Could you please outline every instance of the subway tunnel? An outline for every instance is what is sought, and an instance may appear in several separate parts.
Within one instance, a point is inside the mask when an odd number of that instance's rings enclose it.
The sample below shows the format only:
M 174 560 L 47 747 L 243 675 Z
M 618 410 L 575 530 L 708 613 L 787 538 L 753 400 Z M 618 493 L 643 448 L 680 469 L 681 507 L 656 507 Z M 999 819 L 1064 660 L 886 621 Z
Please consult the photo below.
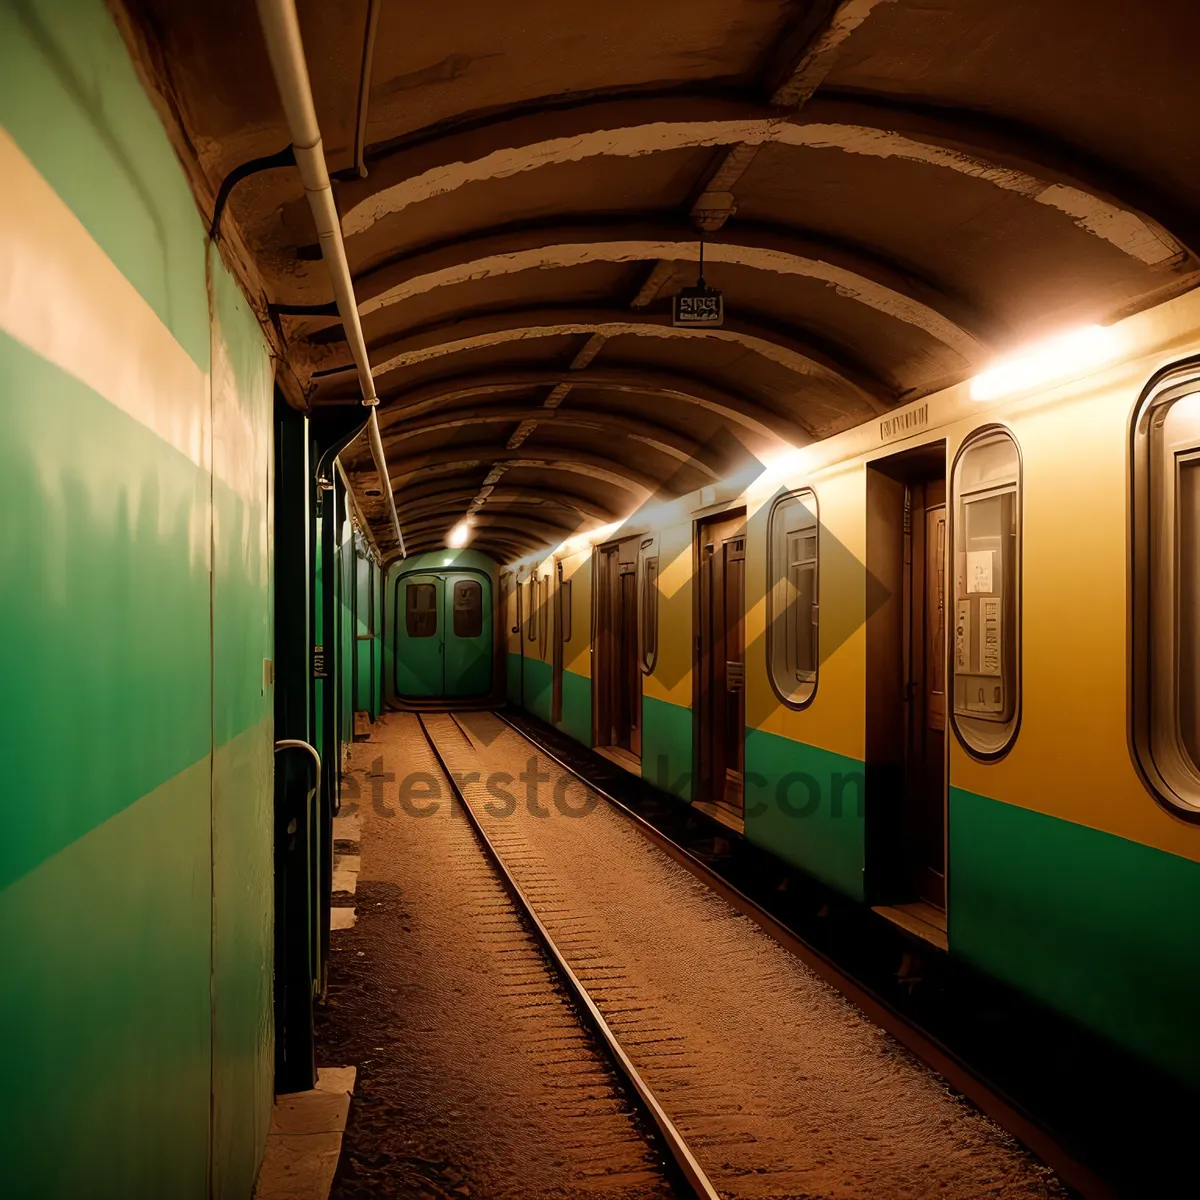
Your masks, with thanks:
M 1200 1064 L 1200 144 L 1196 5 L 1105 0 L 732 0 L 403 4 L 389 0 L 0 0 L 0 432 L 6 658 L 0 1194 L 19 1198 L 634 1197 L 1099 1197 L 1191 1194 Z

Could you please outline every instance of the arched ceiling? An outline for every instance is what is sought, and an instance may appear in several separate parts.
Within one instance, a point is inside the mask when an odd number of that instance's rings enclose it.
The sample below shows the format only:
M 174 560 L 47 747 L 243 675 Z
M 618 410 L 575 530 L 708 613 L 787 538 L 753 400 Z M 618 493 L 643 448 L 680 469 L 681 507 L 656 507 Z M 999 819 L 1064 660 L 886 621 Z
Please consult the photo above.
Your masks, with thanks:
M 474 545 L 503 559 L 624 516 L 647 499 L 692 490 L 781 446 L 817 440 L 975 373 L 999 353 L 1072 324 L 1110 321 L 1196 285 L 1199 267 L 1200 123 L 1186 119 L 1200 98 L 1193 48 L 1200 43 L 1200 5 L 1178 0 L 1131 8 L 1126 0 L 617 0 L 600 5 L 544 0 L 452 0 L 417 6 L 379 0 L 359 173 L 355 145 L 370 0 L 300 0 L 299 10 L 319 116 L 379 394 L 381 430 L 410 551 L 437 547 L 465 512 L 474 514 Z M 135 45 L 208 195 L 241 163 L 280 151 L 289 141 L 252 6 L 232 0 L 127 0 Z M 313 412 L 358 401 L 355 379 L 302 190 L 291 168 L 256 173 L 233 189 L 225 219 L 262 279 L 300 396 Z M 696 277 L 703 232 L 705 279 L 725 292 L 727 320 L 720 331 L 675 330 L 670 297 Z M 384 549 L 390 540 L 365 446 L 343 456 Z

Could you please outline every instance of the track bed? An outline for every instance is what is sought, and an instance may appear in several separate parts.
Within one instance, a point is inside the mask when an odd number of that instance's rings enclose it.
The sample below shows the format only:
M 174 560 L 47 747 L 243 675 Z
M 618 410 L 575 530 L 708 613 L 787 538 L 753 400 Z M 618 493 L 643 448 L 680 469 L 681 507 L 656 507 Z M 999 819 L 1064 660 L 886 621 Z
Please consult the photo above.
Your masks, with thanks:
M 645 839 L 601 800 L 491 713 L 459 716 L 425 715 L 421 719 L 482 826 L 640 1072 L 722 1195 L 734 1197 L 1044 1197 L 1064 1194 L 1054 1175 L 784 949 Z

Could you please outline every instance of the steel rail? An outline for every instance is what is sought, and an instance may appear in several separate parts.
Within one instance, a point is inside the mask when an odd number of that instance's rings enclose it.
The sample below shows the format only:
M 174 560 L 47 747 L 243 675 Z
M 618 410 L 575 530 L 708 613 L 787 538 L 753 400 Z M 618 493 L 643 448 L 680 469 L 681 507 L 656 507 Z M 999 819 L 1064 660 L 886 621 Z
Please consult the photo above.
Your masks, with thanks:
M 1055 1171 L 1069 1187 L 1088 1200 L 1116 1200 L 1118 1193 L 1067 1152 L 1053 1136 L 1030 1112 L 971 1068 L 960 1056 L 898 1012 L 886 999 L 849 974 L 700 859 L 550 750 L 545 744 L 498 710 L 491 713 L 535 748 L 615 808 L 658 848 L 679 863 L 859 1008 L 869 1020 L 878 1025 Z
M 507 892 L 527 919 L 536 936 L 622 1074 L 629 1082 L 658 1131 L 667 1149 L 694 1196 L 702 1200 L 720 1200 L 720 1196 L 680 1133 L 626 1053 L 585 986 L 571 967 L 488 835 L 482 823 L 463 794 L 422 715 L 417 714 L 421 730 L 440 768 Z M 456 720 L 455 725 L 470 744 L 470 740 Z

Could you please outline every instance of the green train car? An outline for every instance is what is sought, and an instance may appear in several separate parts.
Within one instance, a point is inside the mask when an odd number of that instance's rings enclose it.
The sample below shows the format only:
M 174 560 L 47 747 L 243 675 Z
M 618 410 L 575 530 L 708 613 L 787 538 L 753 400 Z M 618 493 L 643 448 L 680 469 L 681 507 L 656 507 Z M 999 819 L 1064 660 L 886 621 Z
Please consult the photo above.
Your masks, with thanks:
M 483 556 L 467 551 L 450 551 L 408 557 L 393 573 L 390 584 L 393 599 L 394 697 L 400 701 L 439 699 L 487 698 L 492 690 L 495 637 L 492 593 L 494 565 Z

